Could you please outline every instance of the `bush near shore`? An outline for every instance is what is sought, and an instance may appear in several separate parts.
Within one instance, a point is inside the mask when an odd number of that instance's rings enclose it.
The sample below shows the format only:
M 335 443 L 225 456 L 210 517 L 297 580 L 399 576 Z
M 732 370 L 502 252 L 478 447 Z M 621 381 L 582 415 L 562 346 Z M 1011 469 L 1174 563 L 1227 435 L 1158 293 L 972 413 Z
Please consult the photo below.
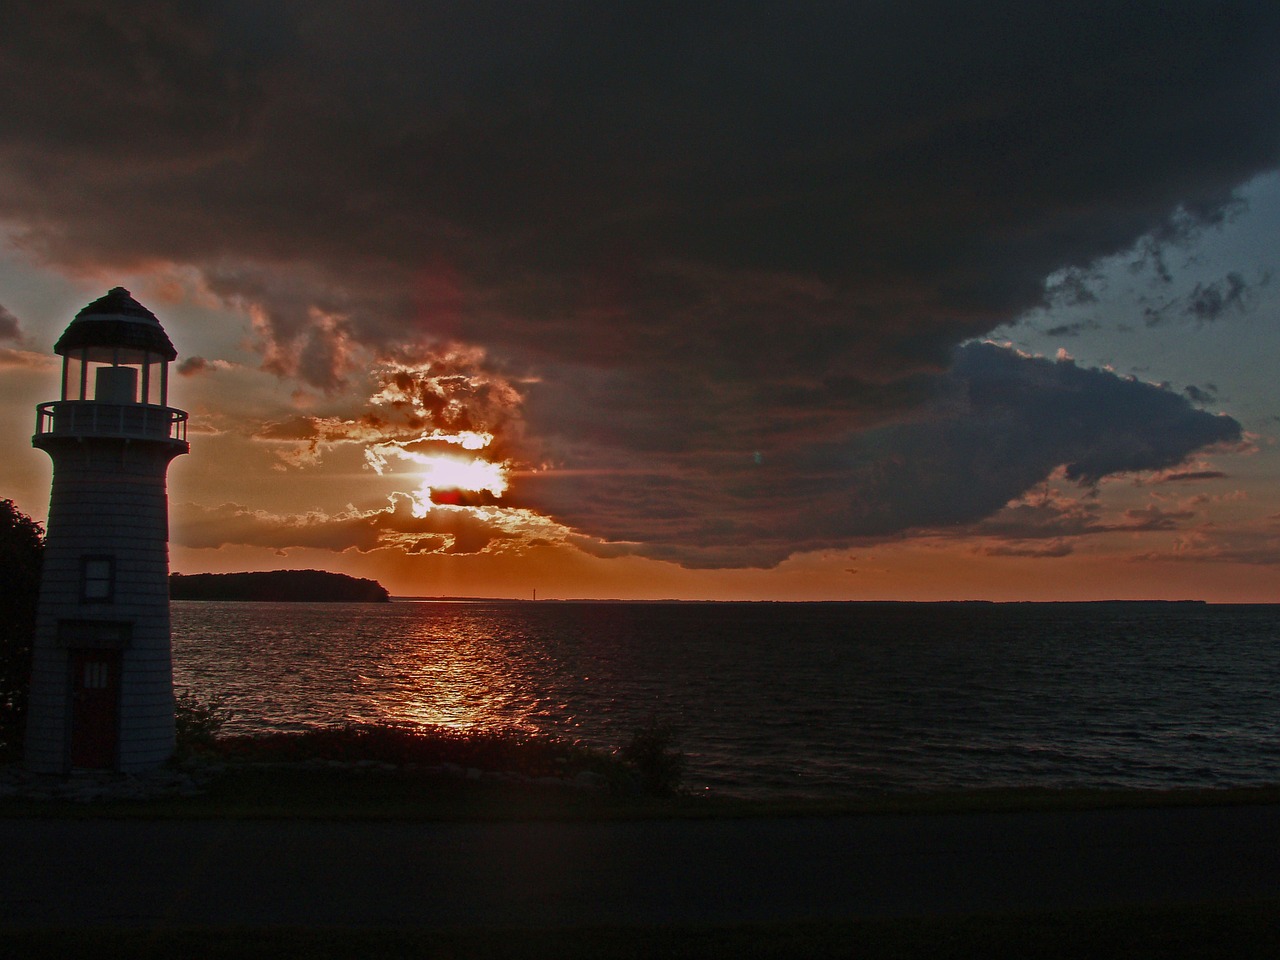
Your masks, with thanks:
M 202 701 L 185 694 L 178 695 L 178 758 L 247 763 L 299 763 L 319 761 L 342 763 L 375 763 L 418 768 L 449 767 L 505 774 L 528 779 L 555 778 L 569 780 L 587 774 L 616 793 L 670 796 L 678 792 L 685 758 L 675 747 L 672 728 L 654 721 L 635 731 L 628 743 L 614 752 L 549 735 L 515 728 L 458 729 L 440 726 L 404 726 L 388 724 L 343 723 L 297 731 L 224 735 L 220 730 L 232 715 L 218 700 Z

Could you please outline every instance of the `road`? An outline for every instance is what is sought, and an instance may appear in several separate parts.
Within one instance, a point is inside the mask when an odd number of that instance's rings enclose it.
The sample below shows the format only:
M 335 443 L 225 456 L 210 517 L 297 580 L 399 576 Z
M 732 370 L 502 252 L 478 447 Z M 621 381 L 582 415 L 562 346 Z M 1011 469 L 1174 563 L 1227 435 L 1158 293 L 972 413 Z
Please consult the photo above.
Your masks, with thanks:
M 1163 904 L 1280 896 L 1280 805 L 1136 810 L 598 823 L 429 823 L 0 819 L 0 927 L 149 926 L 339 926 L 420 927 L 630 925 L 753 922 L 1038 911 L 1120 904 Z

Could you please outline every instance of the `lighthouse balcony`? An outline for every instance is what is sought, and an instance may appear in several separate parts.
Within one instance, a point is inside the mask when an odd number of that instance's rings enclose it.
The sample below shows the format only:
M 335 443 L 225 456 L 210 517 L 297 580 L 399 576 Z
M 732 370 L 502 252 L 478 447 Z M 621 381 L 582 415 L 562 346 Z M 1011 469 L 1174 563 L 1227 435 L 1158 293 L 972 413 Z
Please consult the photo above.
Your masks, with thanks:
M 63 400 L 39 404 L 36 428 L 36 437 L 100 437 L 187 442 L 187 412 L 178 409 L 151 404 L 127 403 L 108 403 L 92 400 Z

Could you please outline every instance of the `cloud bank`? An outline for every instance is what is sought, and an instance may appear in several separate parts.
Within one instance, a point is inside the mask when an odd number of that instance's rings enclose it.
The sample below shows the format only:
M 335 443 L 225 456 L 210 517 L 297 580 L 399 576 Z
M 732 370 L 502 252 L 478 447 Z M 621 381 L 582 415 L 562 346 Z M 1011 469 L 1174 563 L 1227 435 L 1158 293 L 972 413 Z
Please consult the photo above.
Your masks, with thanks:
M 1202 447 L 1236 439 L 1240 426 L 1158 388 L 969 342 L 1046 300 L 1045 282 L 1146 240 L 1157 259 L 1161 243 L 1219 220 L 1240 183 L 1276 166 L 1280 129 L 1280 7 L 1259 2 L 919 2 L 800 6 L 762 3 L 619 6 L 580 3 L 370 4 L 87 2 L 10 5 L 0 12 L 0 86 L 7 108 L 0 140 L 0 219 L 27 255 L 66 271 L 187 267 L 209 293 L 250 316 L 263 368 L 333 398 L 347 397 L 374 363 L 404 365 L 403 403 L 425 422 L 495 421 L 503 455 L 530 468 L 509 496 L 593 538 L 691 565 L 769 565 L 796 551 L 986 517 L 1060 467 L 1086 485 L 1109 473 L 1169 468 Z M 1247 305 L 1247 280 L 1229 275 L 1180 306 L 1205 322 Z M 486 356 L 484 388 L 437 369 L 451 345 Z
M 1210 415 L 1168 389 L 1061 361 L 1030 358 L 991 344 L 973 343 L 959 349 L 946 373 L 922 378 L 917 391 L 928 396 L 912 404 L 909 414 L 871 427 L 824 425 L 824 440 L 803 432 L 760 435 L 755 449 L 658 446 L 637 457 L 632 437 L 579 454 L 584 461 L 616 464 L 616 469 L 564 477 L 529 477 L 521 486 L 525 505 L 610 540 L 637 542 L 637 552 L 694 566 L 768 566 L 797 551 L 835 548 L 867 537 L 889 537 L 907 530 L 967 525 L 991 515 L 1060 469 L 1067 480 L 1089 486 L 1112 474 L 1169 469 L 1204 447 L 1240 441 L 1240 425 L 1231 417 Z

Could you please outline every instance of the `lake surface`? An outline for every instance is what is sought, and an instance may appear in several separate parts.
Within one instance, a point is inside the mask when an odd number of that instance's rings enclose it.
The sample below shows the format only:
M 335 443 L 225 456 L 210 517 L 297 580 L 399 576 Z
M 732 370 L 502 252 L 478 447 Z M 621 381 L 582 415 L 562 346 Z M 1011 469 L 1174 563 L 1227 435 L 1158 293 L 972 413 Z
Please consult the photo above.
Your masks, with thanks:
M 178 601 L 172 604 L 175 682 L 199 696 L 222 695 L 236 716 L 229 730 L 283 730 L 349 720 L 475 727 L 518 726 L 610 748 L 653 718 L 673 724 L 689 763 L 685 786 L 724 795 L 828 797 L 1004 786 L 1179 787 L 1280 783 L 1280 605 L 1125 604 L 864 604 L 500 602 L 398 602 L 390 604 L 278 604 Z

